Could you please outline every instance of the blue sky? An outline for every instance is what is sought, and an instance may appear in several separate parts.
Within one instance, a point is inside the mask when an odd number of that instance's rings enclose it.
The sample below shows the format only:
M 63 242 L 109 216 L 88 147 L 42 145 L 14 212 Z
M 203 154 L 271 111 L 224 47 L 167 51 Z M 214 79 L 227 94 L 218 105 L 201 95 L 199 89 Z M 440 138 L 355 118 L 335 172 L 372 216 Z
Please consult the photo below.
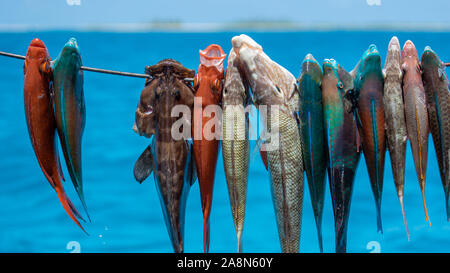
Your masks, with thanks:
M 450 1 L 446 0 L 300 0 L 229 0 L 223 1 L 185 0 L 63 0 L 7 0 L 0 3 L 0 26 L 20 25 L 51 28 L 73 28 L 91 25 L 119 23 L 148 23 L 156 20 L 160 21 L 173 20 L 190 23 L 217 23 L 252 20 L 286 20 L 304 24 L 344 24 L 353 26 L 372 24 L 422 24 L 433 24 L 450 25 Z M 80 1 L 80 5 L 71 5 L 67 3 Z

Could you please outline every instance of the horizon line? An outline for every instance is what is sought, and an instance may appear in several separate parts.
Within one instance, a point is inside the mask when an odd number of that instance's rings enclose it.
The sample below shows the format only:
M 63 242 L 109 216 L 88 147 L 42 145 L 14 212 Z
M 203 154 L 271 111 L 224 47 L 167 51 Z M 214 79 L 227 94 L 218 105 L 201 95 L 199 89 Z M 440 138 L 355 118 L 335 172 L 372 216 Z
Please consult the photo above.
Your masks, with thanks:
M 314 23 L 308 24 L 286 21 L 251 21 L 247 22 L 215 23 L 195 23 L 173 22 L 130 23 L 119 23 L 91 24 L 76 26 L 65 26 L 57 27 L 48 25 L 18 24 L 0 24 L 0 32 L 12 33 L 48 31 L 65 31 L 88 32 L 121 32 L 125 33 L 154 32 L 187 32 L 234 32 L 238 31 L 271 32 L 295 32 L 318 31 L 393 31 L 416 32 L 430 31 L 431 32 L 450 32 L 450 24 L 442 23 L 369 23 L 356 25 L 352 24 Z

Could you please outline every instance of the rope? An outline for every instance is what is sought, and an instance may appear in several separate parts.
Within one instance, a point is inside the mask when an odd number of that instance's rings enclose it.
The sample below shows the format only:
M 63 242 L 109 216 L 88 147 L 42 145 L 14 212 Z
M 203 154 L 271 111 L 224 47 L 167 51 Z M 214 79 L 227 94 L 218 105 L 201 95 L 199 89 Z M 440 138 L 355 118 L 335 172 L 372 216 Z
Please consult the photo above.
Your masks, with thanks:
M 111 70 L 95 68 L 83 66 L 81 66 L 81 70 L 94 72 L 108 74 L 124 76 L 130 77 L 143 78 L 151 78 L 151 76 L 147 74 L 141 74 L 137 73 L 125 72 Z M 0 51 L 0 55 L 13 58 L 25 60 L 26 58 L 25 56 L 11 53 L 5 52 Z M 189 82 L 193 82 L 193 78 L 185 78 L 184 80 Z

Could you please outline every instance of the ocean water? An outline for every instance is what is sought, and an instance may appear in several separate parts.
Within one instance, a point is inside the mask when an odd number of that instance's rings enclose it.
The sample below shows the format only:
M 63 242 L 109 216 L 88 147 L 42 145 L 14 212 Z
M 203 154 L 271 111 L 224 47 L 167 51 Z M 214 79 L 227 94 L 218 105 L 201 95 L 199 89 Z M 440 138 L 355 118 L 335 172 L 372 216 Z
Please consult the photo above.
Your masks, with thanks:
M 0 252 L 71 252 L 73 244 L 82 252 L 172 252 L 172 247 L 167 233 L 153 179 L 148 179 L 141 185 L 134 180 L 132 171 L 135 161 L 150 141 L 132 132 L 135 111 L 145 80 L 89 72 L 85 72 L 85 89 L 87 120 L 83 142 L 84 191 L 92 222 L 84 225 L 90 235 L 85 235 L 69 218 L 61 206 L 54 191 L 44 177 L 35 158 L 27 132 L 23 106 L 23 76 L 21 60 L 0 57 L 0 218 Z M 444 196 L 433 145 L 429 137 L 426 199 L 432 226 L 425 222 L 422 200 L 409 144 L 407 152 L 405 191 L 405 206 L 411 237 L 408 243 L 392 176 L 389 157 L 386 156 L 382 207 L 383 235 L 376 232 L 376 211 L 364 158 L 360 162 L 355 183 L 348 232 L 348 252 L 371 252 L 373 244 L 380 252 L 450 252 L 450 224 L 446 221 Z M 153 64 L 164 58 L 174 58 L 189 68 L 197 69 L 199 61 L 198 51 L 213 43 L 221 45 L 227 54 L 231 48 L 231 38 L 238 33 L 113 33 L 44 32 L 40 33 L 0 33 L 0 50 L 24 55 L 31 40 L 37 37 L 45 42 L 53 59 L 70 37 L 76 37 L 80 46 L 84 65 L 133 72 L 143 72 L 144 66 Z M 373 43 L 377 45 L 384 59 L 390 38 L 396 34 L 403 44 L 408 38 L 413 41 L 420 52 L 429 44 L 445 62 L 450 58 L 450 33 L 332 32 L 268 33 L 248 33 L 261 44 L 268 55 L 298 77 L 302 60 L 307 53 L 311 53 L 320 61 L 326 58 L 334 58 L 348 70 L 352 69 L 368 46 Z M 280 248 L 269 186 L 269 178 L 258 156 L 251 161 L 248 190 L 246 220 L 243 235 L 244 252 L 279 252 Z M 211 216 L 211 252 L 236 252 L 236 240 L 221 156 L 219 154 Z M 203 223 L 198 182 L 191 189 L 187 204 L 185 231 L 185 252 L 201 252 Z M 319 252 L 309 192 L 305 186 L 300 252 Z M 334 223 L 329 188 L 327 183 L 323 222 L 324 251 L 334 252 Z M 64 185 L 69 195 L 81 211 L 82 209 L 69 179 Z M 68 174 L 63 165 L 66 178 Z

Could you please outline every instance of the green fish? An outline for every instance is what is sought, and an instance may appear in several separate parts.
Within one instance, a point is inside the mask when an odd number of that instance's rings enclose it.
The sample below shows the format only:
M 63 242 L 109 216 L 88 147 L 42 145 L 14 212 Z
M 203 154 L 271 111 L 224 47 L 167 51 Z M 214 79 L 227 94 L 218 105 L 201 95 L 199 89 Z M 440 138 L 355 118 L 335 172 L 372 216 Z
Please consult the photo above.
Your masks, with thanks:
M 321 252 L 323 252 L 322 232 L 321 229 L 324 201 L 325 187 L 325 176 L 327 165 L 326 142 L 324 136 L 324 118 L 323 113 L 321 84 L 322 78 L 322 70 L 319 64 L 310 53 L 305 58 L 302 64 L 302 73 L 298 80 L 299 90 L 300 95 L 299 104 L 301 124 L 301 135 L 304 146 L 303 151 L 304 165 L 307 177 L 319 241 L 319 247 Z
M 336 252 L 341 253 L 346 252 L 347 231 L 354 180 L 360 157 L 359 142 L 359 135 L 353 110 L 353 104 L 347 95 L 353 87 L 352 77 L 332 59 L 326 59 L 323 64 L 322 94 L 323 100 L 323 110 L 325 134 L 328 148 L 328 173 L 335 221 L 336 243 Z
M 370 45 L 369 49 L 364 53 L 359 63 L 355 69 L 356 75 L 354 82 L 354 95 L 357 101 L 357 119 L 362 141 L 362 146 L 371 184 L 372 189 L 375 199 L 377 215 L 377 230 L 382 233 L 381 206 L 384 168 L 386 145 L 385 119 L 383 98 L 384 82 L 384 76 L 382 71 L 380 55 L 375 45 Z
M 65 45 L 58 57 L 52 62 L 53 76 L 53 107 L 56 120 L 57 130 L 70 177 L 90 221 L 83 193 L 82 172 L 82 137 L 85 126 L 86 117 L 85 102 L 83 90 L 83 71 L 81 70 L 82 62 L 79 49 L 75 38 L 71 38 Z

